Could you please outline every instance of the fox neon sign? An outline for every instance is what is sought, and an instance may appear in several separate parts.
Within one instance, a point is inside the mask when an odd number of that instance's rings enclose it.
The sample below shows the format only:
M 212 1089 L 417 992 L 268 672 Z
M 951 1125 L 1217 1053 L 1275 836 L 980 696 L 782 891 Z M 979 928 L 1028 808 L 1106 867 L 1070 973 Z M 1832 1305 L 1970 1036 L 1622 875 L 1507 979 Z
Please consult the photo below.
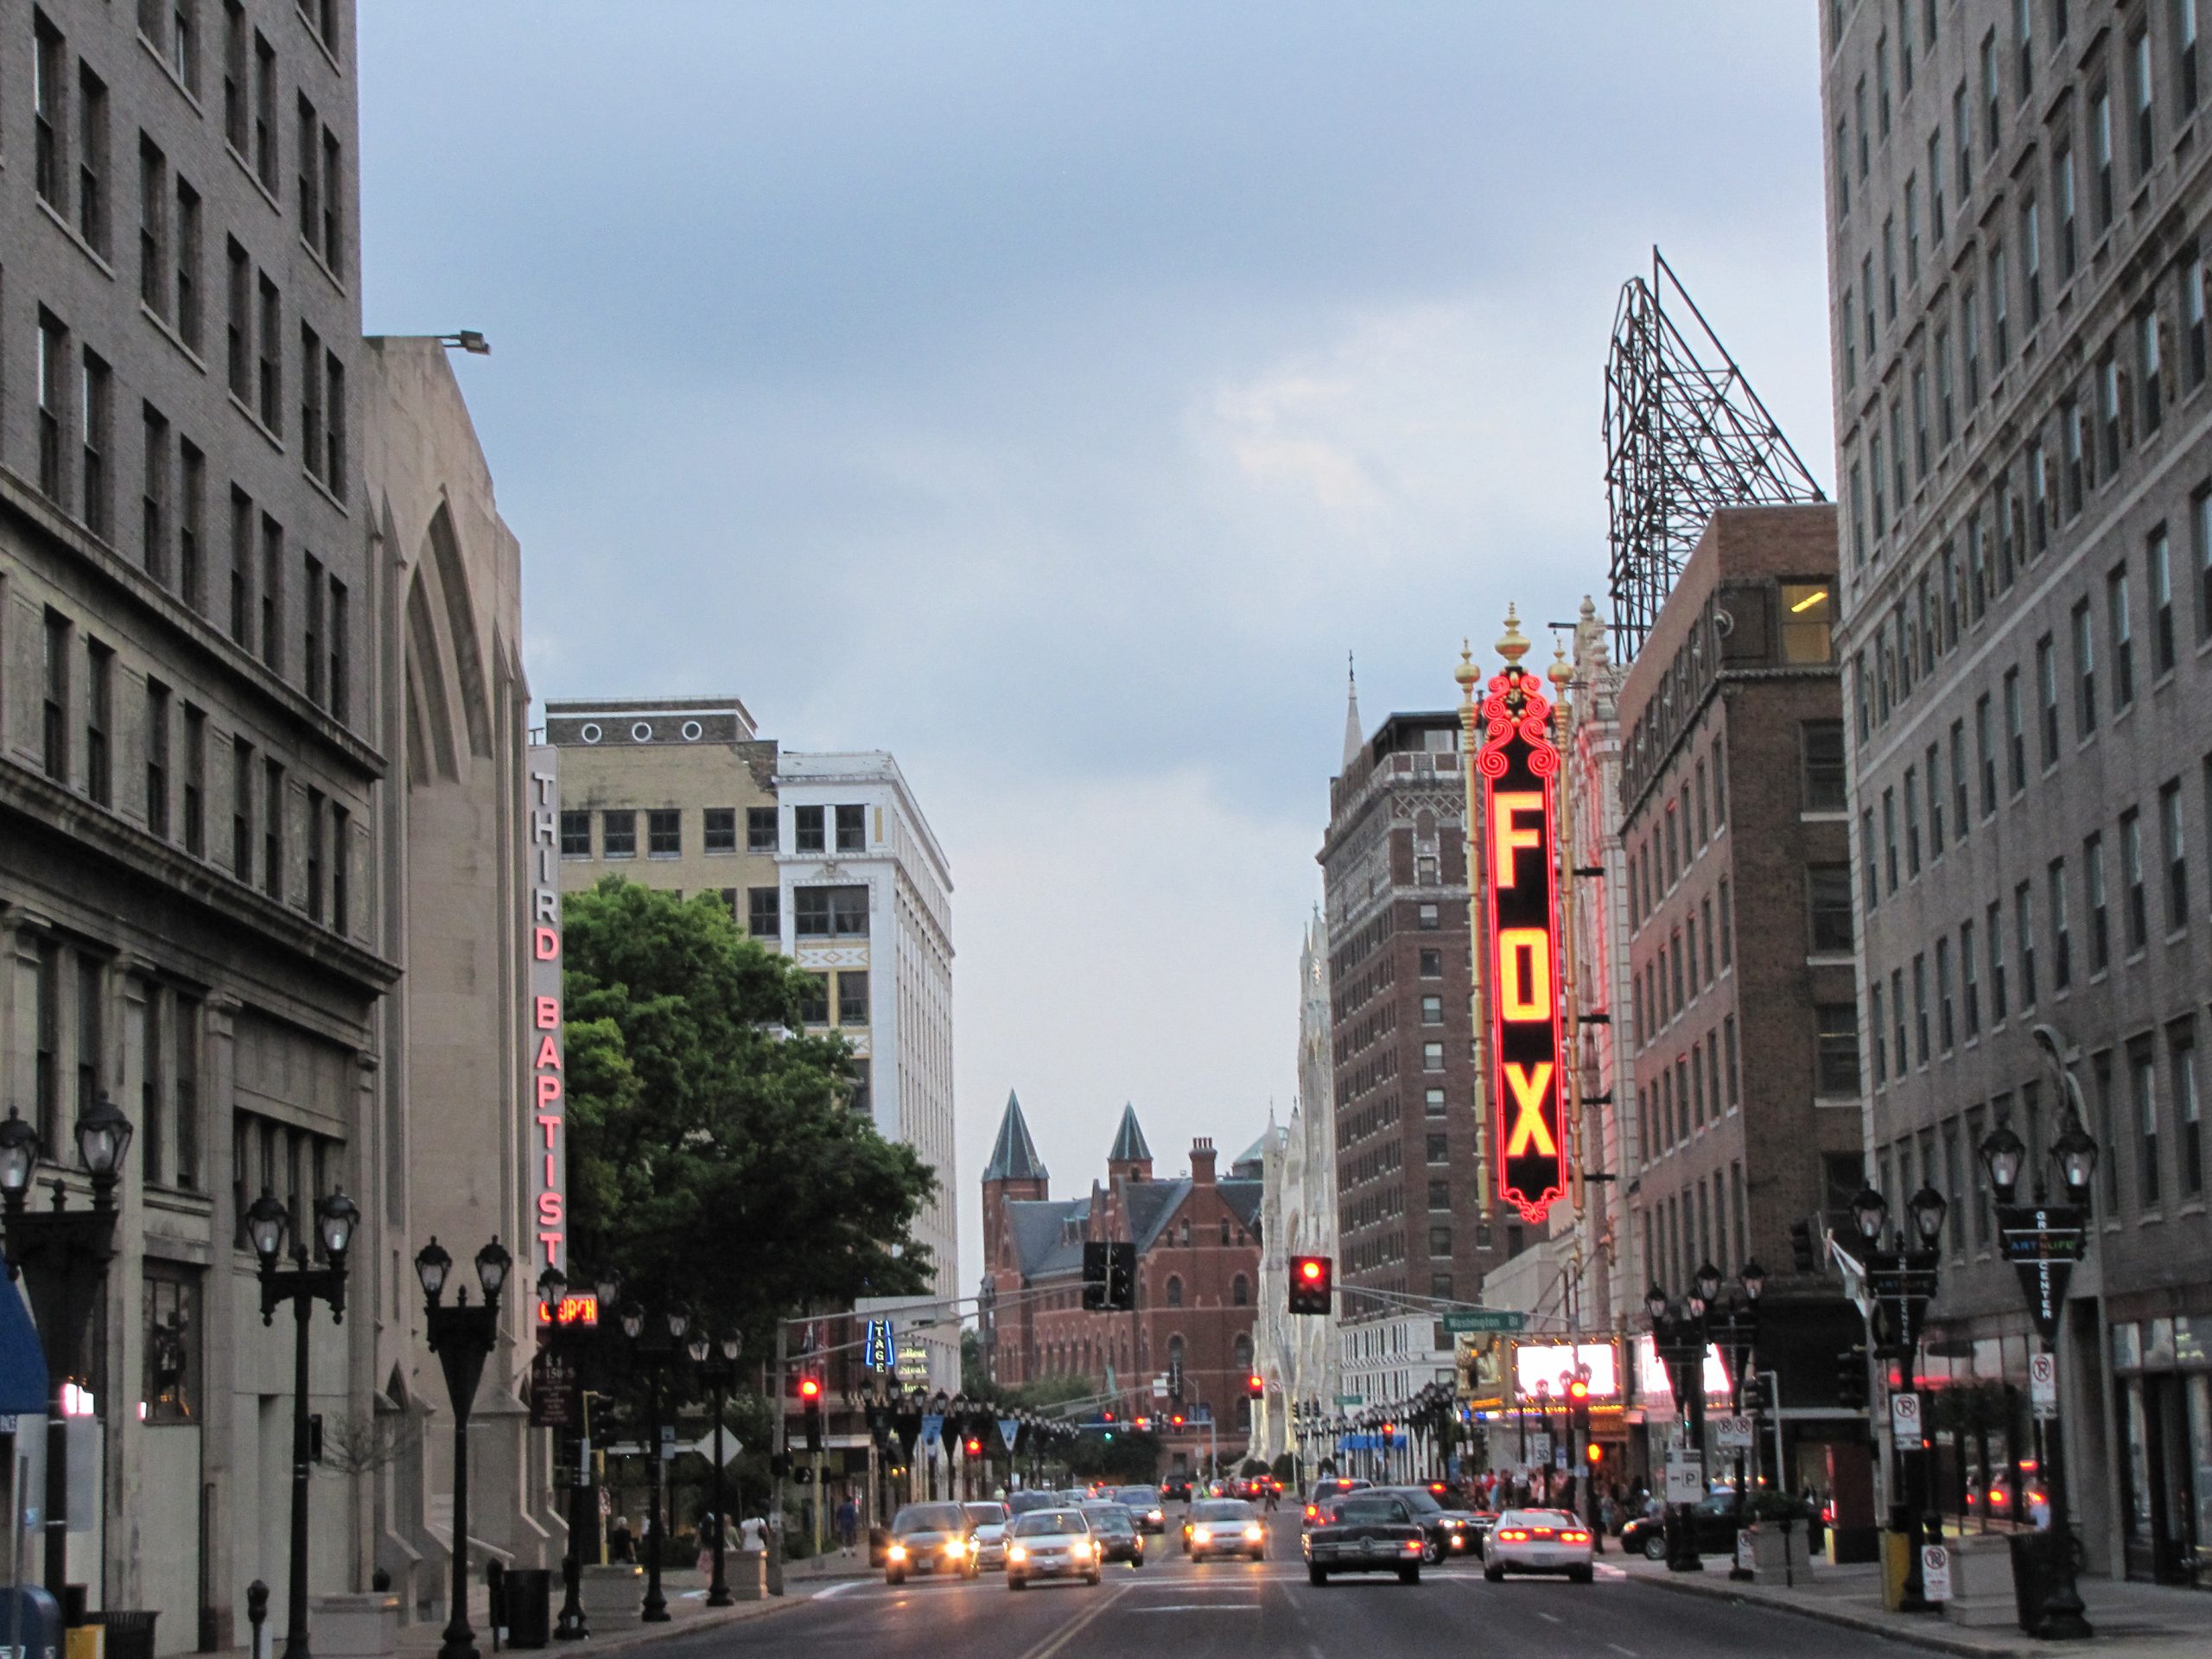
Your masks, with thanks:
M 1559 990 L 1556 866 L 1554 854 L 1554 790 L 1560 759 L 1550 734 L 1551 706 L 1540 680 L 1514 662 L 1491 680 L 1480 712 L 1486 729 L 1475 764 L 1479 783 L 1480 840 L 1484 851 L 1488 926 L 1484 945 L 1491 1005 L 1493 1119 L 1499 1196 L 1530 1223 L 1539 1223 L 1567 1188 L 1560 1086 L 1564 1066 Z

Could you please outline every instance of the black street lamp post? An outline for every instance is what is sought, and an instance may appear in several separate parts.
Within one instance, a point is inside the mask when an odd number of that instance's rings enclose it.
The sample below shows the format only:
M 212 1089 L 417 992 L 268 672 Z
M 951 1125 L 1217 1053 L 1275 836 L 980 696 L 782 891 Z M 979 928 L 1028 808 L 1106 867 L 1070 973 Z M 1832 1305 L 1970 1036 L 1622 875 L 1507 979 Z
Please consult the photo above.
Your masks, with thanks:
M 307 1614 L 308 1481 L 312 1437 L 308 1408 L 308 1329 L 315 1301 L 328 1303 L 334 1324 L 342 1324 L 346 1300 L 346 1256 L 360 1213 L 340 1187 L 315 1203 L 314 1249 L 318 1248 L 327 1265 L 310 1266 L 313 1249 L 289 1209 L 265 1188 L 245 1212 L 246 1233 L 258 1259 L 264 1325 L 272 1324 L 275 1309 L 289 1300 L 295 1312 L 293 1456 L 286 1641 L 283 1659 L 310 1659 Z M 292 1266 L 280 1268 L 289 1237 Z
M 662 1323 L 649 1321 L 642 1306 L 632 1300 L 622 1311 L 621 1325 L 639 1370 L 644 1373 L 648 1415 L 648 1433 L 645 1451 L 651 1465 L 651 1514 L 646 1539 L 646 1589 L 640 1616 L 647 1623 L 667 1622 L 671 1618 L 662 1585 L 667 1516 L 666 1465 L 661 1446 L 666 1376 L 676 1360 L 689 1325 L 689 1312 L 680 1306 L 669 1307 Z
M 1696 1274 L 1700 1294 L 1707 1304 L 1707 1329 L 1723 1356 L 1729 1378 L 1732 1415 L 1740 1418 L 1744 1412 L 1746 1375 L 1755 1364 L 1764 1273 L 1756 1260 L 1745 1262 L 1738 1275 L 1738 1283 L 1724 1305 L 1719 1301 L 1722 1275 L 1710 1262 L 1700 1267 Z M 1746 1458 L 1743 1448 L 1737 1449 L 1734 1460 L 1734 1481 L 1738 1522 L 1741 1525 L 1748 1512 Z M 1730 1578 L 1741 1580 L 1751 1578 L 1747 1569 L 1732 1566 Z M 1757 1434 L 1752 1435 L 1752 1463 L 1756 1464 Z
M 1852 1202 L 1854 1224 L 1864 1244 L 1871 1351 L 1901 1365 L 1904 1391 L 1914 1389 L 1918 1351 L 1928 1311 L 1939 1292 L 1940 1242 L 1948 1204 L 1931 1185 L 1925 1184 L 1905 1202 L 1917 1249 L 1910 1249 L 1902 1225 L 1891 1230 L 1888 1200 L 1869 1187 Z M 1923 1446 L 1907 1446 L 1897 1439 L 1892 1409 L 1891 1530 L 1905 1534 L 1908 1556 L 1900 1611 L 1940 1611 L 1939 1605 L 1926 1600 L 1921 1563 L 1923 1548 L 1929 1535 L 1941 1536 L 1941 1516 L 1926 1512 L 1932 1491 Z M 1882 1249 L 1885 1230 L 1891 1233 L 1889 1249 Z
M 25 1204 L 41 1150 L 37 1132 L 11 1108 L 0 1125 L 0 1204 L 4 1204 L 5 1259 L 10 1280 L 25 1274 L 48 1373 L 45 1498 L 45 1586 L 59 1605 L 64 1599 L 67 1573 L 67 1424 L 64 1392 L 87 1370 L 86 1339 L 113 1248 L 117 1211 L 113 1195 L 134 1128 L 104 1094 L 77 1122 L 79 1161 L 90 1175 L 92 1203 L 90 1211 L 65 1211 L 65 1182 L 52 1179 L 52 1207 L 34 1212 Z
M 726 1579 L 725 1548 L 728 1517 L 724 1447 L 724 1417 L 728 1389 L 737 1379 L 736 1363 L 742 1348 L 741 1337 L 733 1332 L 711 1341 L 702 1331 L 692 1333 L 688 1350 L 711 1395 L 714 1470 L 712 1484 L 715 1521 L 712 1531 L 712 1574 L 707 1599 L 709 1607 L 732 1605 L 734 1600 Z
M 1977 1148 L 1991 1185 L 2004 1254 L 2018 1272 L 2044 1350 L 2052 1357 L 2054 1385 L 2060 1357 L 2059 1332 L 2071 1268 L 2086 1255 L 2093 1181 L 2101 1148 L 2083 1126 L 2079 1084 L 2066 1065 L 2061 1039 L 2052 1027 L 2038 1024 L 2031 1033 L 2059 1075 L 2067 1103 L 2063 1128 L 2048 1149 L 2065 1201 L 2051 1203 L 2047 1172 L 2032 1171 L 2032 1203 L 2018 1201 L 2029 1149 L 2007 1125 L 2000 1123 Z M 2055 1423 L 2045 1442 L 2044 1475 L 2050 1518 L 2041 1554 L 2043 1585 L 2029 1633 L 2044 1639 L 2086 1639 L 2093 1636 L 2077 1587 L 2061 1432 Z
M 1680 1306 L 1672 1305 L 1664 1289 L 1655 1283 L 1647 1293 L 1646 1304 L 1656 1352 L 1665 1371 L 1684 1432 L 1695 1447 L 1701 1468 L 1704 1461 L 1704 1359 L 1710 1344 L 1707 1289 L 1717 1294 L 1719 1274 L 1708 1265 L 1698 1273 L 1696 1287 Z M 1668 1568 L 1674 1572 L 1703 1571 L 1693 1522 L 1681 1504 L 1670 1501 L 1666 1504 L 1665 1529 Z
M 468 1427 L 484 1364 L 498 1341 L 498 1304 L 512 1259 L 494 1236 L 476 1255 L 474 1262 L 484 1299 L 479 1306 L 470 1306 L 466 1286 L 457 1288 L 454 1306 L 442 1305 L 442 1290 L 454 1262 L 435 1236 L 415 1257 L 414 1265 L 425 1295 L 428 1346 L 440 1359 L 454 1415 L 453 1480 L 453 1536 L 449 1618 L 443 1632 L 438 1659 L 479 1659 L 467 1616 L 469 1513 Z
M 619 1274 L 600 1286 L 598 1300 L 590 1305 L 588 1321 L 569 1323 L 568 1277 L 550 1263 L 539 1274 L 536 1288 L 541 1308 L 539 1342 L 575 1367 L 576 1462 L 570 1495 L 567 1548 L 562 1562 L 564 1594 L 554 1630 L 555 1640 L 580 1640 L 590 1635 L 581 1599 L 581 1574 L 588 1556 L 596 1561 L 599 1534 L 598 1490 L 592 1476 L 593 1451 L 590 1431 L 591 1384 L 597 1380 L 596 1369 L 588 1363 L 603 1333 L 595 1321 L 620 1294 Z

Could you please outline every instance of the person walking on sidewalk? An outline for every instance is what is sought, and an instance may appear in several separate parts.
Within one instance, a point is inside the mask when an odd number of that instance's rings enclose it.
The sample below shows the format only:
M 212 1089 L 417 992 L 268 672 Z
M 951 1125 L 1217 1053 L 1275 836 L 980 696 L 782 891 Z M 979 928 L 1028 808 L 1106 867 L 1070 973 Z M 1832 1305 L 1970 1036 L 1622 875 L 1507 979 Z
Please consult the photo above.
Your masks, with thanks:
M 634 1541 L 626 1516 L 617 1516 L 608 1536 L 609 1553 L 612 1562 L 626 1564 L 635 1562 Z
M 855 1554 L 859 1524 L 859 1510 L 855 1501 L 849 1489 L 836 1512 L 835 1521 L 842 1553 L 849 1557 Z

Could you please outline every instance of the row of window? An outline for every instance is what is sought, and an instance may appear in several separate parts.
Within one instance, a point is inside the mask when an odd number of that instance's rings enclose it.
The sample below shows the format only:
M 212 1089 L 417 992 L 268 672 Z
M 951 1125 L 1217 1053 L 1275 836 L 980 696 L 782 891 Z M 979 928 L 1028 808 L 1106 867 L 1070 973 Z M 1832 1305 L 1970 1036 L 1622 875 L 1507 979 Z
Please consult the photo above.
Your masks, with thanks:
M 1658 816 L 1662 823 L 1647 831 L 1628 852 L 1628 870 L 1632 927 L 1639 929 L 1726 826 L 1726 784 L 1722 740 L 1716 735 L 1711 748 L 1709 773 L 1707 757 L 1696 757 L 1681 785 L 1679 799 L 1669 798 Z
M 79 650 L 74 623 L 51 607 L 45 612 L 41 645 L 41 767 L 61 787 L 77 789 L 94 805 L 112 810 L 118 802 L 115 767 L 117 672 L 113 647 L 87 632 Z M 139 714 L 145 761 L 139 785 L 146 832 L 196 858 L 209 858 L 208 714 L 149 674 Z M 288 806 L 289 766 L 272 754 L 257 759 L 257 745 L 240 732 L 231 741 L 231 868 L 239 883 L 253 884 L 257 858 L 263 890 L 279 903 L 287 902 L 289 861 L 299 836 Z M 310 785 L 305 791 L 303 904 L 308 918 L 345 933 L 350 927 L 350 811 Z
M 1646 1204 L 1642 1216 L 1645 1262 L 1661 1285 L 1686 1287 L 1693 1284 L 1700 1265 L 1750 1261 L 1745 1187 L 1742 1162 L 1735 1160 L 1727 1172 L 1713 1171 L 1709 1179 L 1700 1178 L 1691 1188 Z M 1732 1252 L 1728 1239 L 1732 1216 L 1734 1241 Z
M 834 810 L 836 852 L 866 851 L 865 809 L 860 805 L 804 805 L 792 808 L 794 850 L 802 853 L 830 851 L 829 813 Z M 645 809 L 647 856 L 674 858 L 683 855 L 683 809 L 671 807 Z M 607 859 L 632 859 L 638 855 L 638 809 L 619 809 L 601 811 L 600 855 Z M 700 849 L 707 855 L 734 854 L 738 849 L 736 807 L 708 807 L 701 810 Z M 748 854 L 773 855 L 779 849 L 778 808 L 772 805 L 745 808 L 745 849 Z M 560 816 L 561 854 L 565 858 L 593 857 L 593 813 L 587 810 L 564 810 Z
M 1979 1039 L 1986 992 L 1988 1025 L 1999 1028 L 2015 1006 L 2024 1013 L 2036 1006 L 2040 994 L 2039 962 L 2045 963 L 2053 995 L 2070 989 L 2074 974 L 2068 859 L 2050 859 L 2040 880 L 2016 882 L 2009 903 L 2012 951 L 2006 950 L 2007 903 L 1990 901 L 1981 918 L 1979 950 L 1974 918 L 1961 922 L 1957 933 L 1955 1000 L 1952 942 L 1948 934 L 1910 960 L 1909 995 L 1905 968 L 1892 969 L 1887 988 L 1890 1020 L 1885 1023 L 1885 988 L 1878 976 L 1869 985 L 1874 1087 Z M 2119 816 L 2116 836 L 2120 945 L 2130 960 L 2147 951 L 2154 919 L 2161 920 L 2169 943 L 2185 934 L 2190 913 L 2186 830 L 2179 777 L 2161 785 L 2156 804 L 2157 866 L 2152 867 L 2141 809 L 2132 806 Z M 2080 855 L 2080 890 L 2086 913 L 2087 971 L 2093 979 L 2109 970 L 2115 940 L 2105 832 L 2101 829 L 2084 838 Z M 2203 762 L 2207 817 L 2212 817 L 2212 756 Z M 2044 933 L 2037 923 L 2038 887 L 2044 904 Z
M 1741 1103 L 1736 1020 L 1732 1013 L 1706 1032 L 1701 1041 L 1694 1040 L 1670 1065 L 1658 1065 L 1655 1082 L 1640 1086 L 1632 1109 L 1639 1113 L 1638 1142 L 1646 1167 L 1691 1143 L 1694 1137 L 1738 1109 Z M 1844 1027 L 1855 1054 L 1847 1090 L 1828 1086 L 1838 1080 L 1824 1075 L 1817 1082 L 1817 1092 L 1824 1096 L 1856 1092 L 1855 1034 L 1846 1007 Z M 1825 1034 L 1831 1011 L 1822 1006 L 1821 1026 Z
M 1709 988 L 1732 967 L 1732 918 L 1730 881 L 1723 877 L 1713 894 L 1701 898 L 1695 908 L 1686 908 L 1685 926 L 1674 929 L 1633 978 L 1636 1027 L 1634 1037 L 1640 1050 L 1656 1040 L 1661 1032 L 1695 1003 L 1702 990 Z

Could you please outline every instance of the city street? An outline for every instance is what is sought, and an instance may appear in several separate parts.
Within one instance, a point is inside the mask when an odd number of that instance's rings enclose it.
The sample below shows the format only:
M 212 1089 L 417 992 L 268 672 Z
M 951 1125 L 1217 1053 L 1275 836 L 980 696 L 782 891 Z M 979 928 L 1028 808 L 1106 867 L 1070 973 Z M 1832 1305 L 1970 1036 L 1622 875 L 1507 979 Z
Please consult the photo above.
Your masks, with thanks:
M 1529 1659 L 1713 1659 L 1730 1655 L 1773 1656 L 1811 1644 L 1833 1659 L 1910 1652 L 1883 1639 L 1751 1607 L 1679 1595 L 1624 1580 L 1616 1558 L 1588 1587 L 1551 1580 L 1513 1579 L 1491 1586 L 1474 1561 L 1428 1570 L 1413 1588 L 1382 1574 L 1310 1586 L 1299 1555 L 1297 1519 L 1287 1512 L 1274 1519 L 1268 1561 L 1187 1564 L 1167 1539 L 1154 1539 L 1144 1567 L 1113 1567 L 1101 1586 L 1046 1585 L 1013 1594 L 994 1573 L 976 1582 L 920 1580 L 893 1590 L 878 1580 L 838 1583 L 785 1612 L 655 1645 L 669 1659 L 864 1651 L 870 1659 L 1109 1659 L 1171 1652 L 1179 1659 L 1418 1659 L 1464 1651 L 1477 1630 L 1484 1649 Z

